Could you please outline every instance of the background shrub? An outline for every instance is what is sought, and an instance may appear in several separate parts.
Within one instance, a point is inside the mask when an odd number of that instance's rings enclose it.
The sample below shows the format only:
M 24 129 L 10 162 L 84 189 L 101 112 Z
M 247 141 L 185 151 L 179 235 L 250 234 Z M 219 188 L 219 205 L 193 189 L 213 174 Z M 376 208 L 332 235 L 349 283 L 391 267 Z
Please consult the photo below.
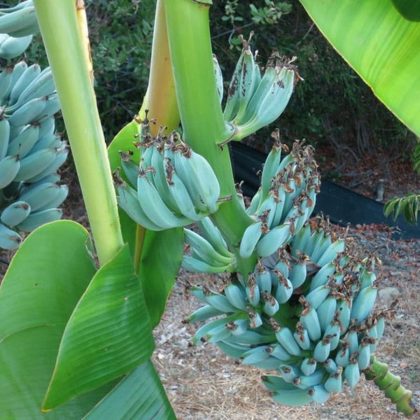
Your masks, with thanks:
M 279 122 L 285 139 L 306 138 L 315 145 L 330 145 L 340 152 L 344 150 L 359 157 L 368 152 L 387 147 L 391 155 L 410 152 L 414 143 L 414 137 L 374 96 L 370 90 L 324 39 L 298 2 L 287 1 L 257 0 L 250 3 L 237 0 L 214 1 L 211 17 L 211 27 L 215 52 L 219 59 L 227 85 L 237 59 L 240 46 L 239 33 L 248 38 L 250 31 L 255 31 L 253 46 L 259 49 L 260 63 L 264 62 L 274 49 L 287 56 L 297 56 L 300 73 L 305 81 L 299 84 L 290 104 Z M 138 110 L 147 86 L 150 58 L 155 0 L 87 0 L 98 101 L 107 140 L 111 140 L 118 131 Z M 35 60 L 44 64 L 46 60 L 39 36 L 27 54 L 30 61 Z M 2 3 L 14 4 L 15 0 Z M 268 138 L 262 132 L 260 138 Z

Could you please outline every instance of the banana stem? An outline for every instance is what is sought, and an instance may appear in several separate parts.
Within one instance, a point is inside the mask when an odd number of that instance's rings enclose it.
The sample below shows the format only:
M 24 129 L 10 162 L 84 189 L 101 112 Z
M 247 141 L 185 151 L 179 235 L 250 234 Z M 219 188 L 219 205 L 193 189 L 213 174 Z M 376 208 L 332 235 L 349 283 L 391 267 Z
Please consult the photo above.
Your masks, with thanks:
M 84 41 L 84 50 L 85 60 L 87 65 L 90 78 L 92 83 L 94 82 L 93 64 L 91 54 L 90 42 L 89 37 L 88 25 L 84 0 L 77 0 L 76 4 L 77 14 L 77 18 L 79 26 L 79 30 L 81 34 Z
M 103 265 L 112 259 L 123 245 L 122 237 L 117 208 L 117 204 L 105 142 L 89 71 L 89 65 L 86 59 L 86 41 L 79 25 L 76 4 L 75 0 L 34 0 L 38 21 L 59 97 L 62 111 L 72 152 L 84 199 L 100 264 Z
M 237 196 L 228 148 L 221 148 L 216 144 L 227 140 L 232 134 L 232 128 L 224 120 L 217 92 L 213 63 L 209 25 L 209 6 L 190 0 L 165 0 L 170 50 L 176 89 L 177 100 L 185 139 L 194 150 L 205 157 L 213 168 L 221 186 L 221 197 L 232 197 L 220 205 L 218 212 L 212 217 L 225 237 L 234 247 L 238 246 L 245 230 L 253 221 L 242 208 Z M 246 272 L 256 262 L 253 260 L 240 262 Z
M 396 406 L 397 411 L 402 413 L 406 416 L 411 416 L 417 411 L 412 402 L 412 392 L 401 385 L 401 378 L 391 373 L 387 364 L 381 362 L 376 359 L 376 357 L 372 356 L 370 367 L 366 370 L 364 372 L 366 379 L 373 380 L 380 390 L 384 392 L 385 396 L 391 399 L 391 400 Z

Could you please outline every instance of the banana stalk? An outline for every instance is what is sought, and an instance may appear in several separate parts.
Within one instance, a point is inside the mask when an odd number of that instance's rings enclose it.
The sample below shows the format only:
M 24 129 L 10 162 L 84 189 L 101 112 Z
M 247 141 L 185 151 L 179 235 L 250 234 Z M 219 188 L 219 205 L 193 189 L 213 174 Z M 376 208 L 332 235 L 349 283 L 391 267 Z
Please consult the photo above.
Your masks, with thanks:
M 190 0 L 165 0 L 165 8 L 167 12 L 167 22 L 171 57 L 176 89 L 177 100 L 185 138 L 194 151 L 205 157 L 211 165 L 219 181 L 221 189 L 221 197 L 228 198 L 220 204 L 219 210 L 212 218 L 228 241 L 234 246 L 238 247 L 244 231 L 254 221 L 246 214 L 237 196 L 228 148 L 219 148 L 218 143 L 222 143 L 230 138 L 233 134 L 233 128 L 224 121 L 218 93 L 212 55 L 209 25 L 209 6 Z M 238 259 L 241 273 L 248 274 L 255 263 L 255 257 L 251 255 L 249 259 Z
M 412 392 L 401 385 L 401 378 L 391 373 L 387 364 L 378 361 L 375 356 L 372 356 L 370 367 L 364 371 L 366 379 L 374 381 L 378 388 L 383 391 L 386 397 L 390 399 L 396 406 L 397 411 L 402 413 L 406 416 L 412 416 L 417 411 L 412 402 Z
M 89 71 L 89 65 L 86 59 L 86 45 L 78 20 L 76 4 L 73 0 L 65 0 L 58 2 L 54 0 L 35 0 L 34 3 L 41 32 L 44 42 L 62 107 L 62 111 L 86 207 L 100 264 L 102 265 L 111 260 L 123 246 L 123 242 L 117 209 L 117 203 L 107 153 L 106 146 Z

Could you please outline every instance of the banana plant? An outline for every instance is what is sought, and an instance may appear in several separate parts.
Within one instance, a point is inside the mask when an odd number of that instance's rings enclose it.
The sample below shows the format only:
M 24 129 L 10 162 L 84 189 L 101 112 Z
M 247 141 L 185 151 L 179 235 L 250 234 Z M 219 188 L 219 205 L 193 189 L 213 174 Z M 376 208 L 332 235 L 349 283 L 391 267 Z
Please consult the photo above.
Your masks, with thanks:
M 362 372 L 376 383 L 404 414 L 412 414 L 411 393 L 373 356 L 384 329 L 387 313 L 373 310 L 377 293 L 373 261 L 353 258 L 343 238 L 337 238 L 324 220 L 309 221 L 320 183 L 312 148 L 297 141 L 290 151 L 281 142 L 278 130 L 273 133 L 274 145 L 262 170 L 261 187 L 250 203 L 245 202 L 234 181 L 228 142 L 238 141 L 277 119 L 286 107 L 299 76 L 292 60 L 273 54 L 262 73 L 249 42 L 243 39 L 243 49 L 231 80 L 223 107 L 223 77 L 212 52 L 209 25 L 210 0 L 157 0 L 149 86 L 138 116 L 119 132 L 107 150 L 95 98 L 85 10 L 83 0 L 34 0 L 36 15 L 52 71 L 89 220 L 93 242 L 84 228 L 73 221 L 57 221 L 44 225 L 29 235 L 13 258 L 0 289 L 0 411 L 10 418 L 176 418 L 150 358 L 154 347 L 151 329 L 159 323 L 180 266 L 192 272 L 226 273 L 229 279 L 223 291 L 211 290 L 207 284 L 193 292 L 205 305 L 190 316 L 192 321 L 207 321 L 194 335 L 197 342 L 205 338 L 245 364 L 276 371 L 278 375 L 264 375 L 264 383 L 279 403 L 293 405 L 326 401 L 332 393 L 340 392 L 344 384 L 354 388 Z M 200 231 L 187 228 L 194 223 Z

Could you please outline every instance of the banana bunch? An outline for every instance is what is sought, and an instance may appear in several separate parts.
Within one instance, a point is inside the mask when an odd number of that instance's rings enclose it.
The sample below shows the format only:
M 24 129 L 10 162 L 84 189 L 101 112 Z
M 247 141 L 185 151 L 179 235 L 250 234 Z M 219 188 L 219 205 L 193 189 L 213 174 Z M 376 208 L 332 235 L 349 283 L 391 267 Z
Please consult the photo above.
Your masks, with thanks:
M 117 189 L 119 205 L 136 223 L 150 230 L 157 231 L 190 225 L 217 211 L 220 192 L 219 182 L 209 163 L 182 141 L 178 133 L 174 132 L 169 137 L 159 134 L 154 137 L 150 135 L 148 121 L 141 125 L 140 135 L 141 140 L 138 144 L 141 154 L 141 158 L 139 166 L 132 162 L 130 154 L 126 153 L 121 153 L 121 167 L 129 184 L 117 177 Z
M 282 159 L 282 151 L 285 147 L 280 142 L 277 130 L 272 134 L 275 139 L 275 144 L 268 156 L 263 168 L 260 188 L 252 199 L 247 211 L 256 221 L 247 228 L 242 238 L 239 251 L 242 258 L 247 258 L 255 251 L 259 257 L 267 257 L 285 245 L 302 227 L 308 219 L 314 208 L 320 181 L 316 164 L 313 158 L 313 149 L 309 146 L 303 147 L 302 143 L 296 141 L 291 152 Z
M 282 113 L 286 107 L 292 94 L 295 83 L 299 77 L 292 63 L 293 59 L 289 60 L 275 53 L 269 58 L 263 76 L 259 66 L 256 62 L 256 55 L 252 52 L 248 41 L 243 40 L 243 49 L 229 85 L 226 104 L 224 110 L 224 117 L 235 129 L 235 133 L 229 140 L 240 140 L 276 120 Z
M 188 229 L 184 229 L 186 241 L 186 251 L 183 258 L 182 265 L 185 269 L 195 272 L 212 273 L 234 272 L 236 268 L 236 257 L 229 249 L 227 244 L 224 239 L 219 230 L 213 223 L 209 217 L 205 217 L 197 223 L 200 230 L 200 235 Z
M 17 248 L 21 240 L 20 232 L 29 232 L 42 224 L 61 218 L 62 212 L 59 207 L 69 193 L 66 185 L 59 185 L 60 177 L 57 172 L 68 156 L 67 144 L 55 133 L 55 124 L 54 115 L 60 108 L 50 68 L 42 69 L 36 64 L 29 66 L 23 61 L 19 61 L 14 67 L 4 69 L 0 74 L 0 248 L 11 249 Z
M 282 157 L 283 147 L 275 131 L 275 144 L 266 161 L 262 172 L 261 185 L 246 211 L 257 220 L 245 232 L 238 249 L 227 244 L 218 228 L 206 217 L 198 223 L 201 235 L 185 229 L 187 245 L 182 267 L 194 272 L 220 273 L 230 272 L 230 279 L 222 290 L 211 290 L 206 286 L 193 289 L 192 293 L 205 304 L 190 316 L 190 321 L 205 321 L 193 337 L 196 343 L 204 339 L 215 344 L 228 355 L 241 360 L 243 364 L 277 372 L 263 376 L 263 381 L 277 402 L 289 405 L 302 405 L 313 401 L 323 404 L 332 393 L 341 392 L 344 385 L 355 388 L 362 372 L 370 366 L 371 358 L 384 331 L 386 312 L 373 311 L 377 293 L 373 263 L 352 257 L 344 239 L 332 232 L 329 223 L 320 218 L 307 221 L 313 210 L 320 182 L 312 149 L 297 141 L 288 155 Z M 242 260 L 252 255 L 259 257 L 255 266 L 246 276 L 239 268 Z
M 215 344 L 228 355 L 241 360 L 243 364 L 276 371 L 276 375 L 263 375 L 263 382 L 272 393 L 275 401 L 288 405 L 301 405 L 314 401 L 323 404 L 332 393 L 341 392 L 344 383 L 353 388 L 358 383 L 361 372 L 369 367 L 371 358 L 383 333 L 385 314 L 372 312 L 378 290 L 374 287 L 375 274 L 362 262 L 350 257 L 341 239 L 337 239 L 321 223 L 314 228 L 308 224 L 296 234 L 288 246 L 281 249 L 272 257 L 259 259 L 254 271 L 246 279 L 237 274 L 221 292 L 212 291 L 205 287 L 194 289 L 192 293 L 206 305 L 191 315 L 190 321 L 206 321 L 216 316 L 197 330 L 194 339 L 195 343 L 205 338 Z
M 7 8 L 0 8 L 0 58 L 7 59 L 12 59 L 22 54 L 28 47 L 32 40 L 32 36 L 39 31 L 34 7 L 31 0 L 27 1 L 24 1 L 13 7 Z

